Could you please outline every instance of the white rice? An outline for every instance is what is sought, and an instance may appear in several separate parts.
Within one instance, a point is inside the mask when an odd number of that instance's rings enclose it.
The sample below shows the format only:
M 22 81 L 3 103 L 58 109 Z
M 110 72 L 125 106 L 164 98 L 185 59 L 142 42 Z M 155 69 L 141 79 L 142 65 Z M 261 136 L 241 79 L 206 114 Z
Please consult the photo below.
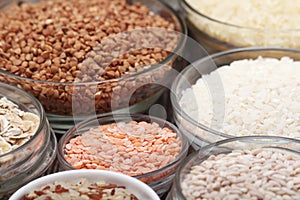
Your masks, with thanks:
M 190 21 L 200 30 L 211 36 L 220 40 L 236 46 L 269 46 L 273 45 L 285 47 L 300 47 L 299 38 L 300 40 L 300 25 L 297 19 L 300 19 L 300 0 L 226 0 L 222 1 L 216 0 L 186 0 L 189 5 L 199 12 L 213 19 L 223 22 L 221 23 L 206 19 L 196 13 L 188 11 L 187 16 Z M 236 25 L 238 27 L 225 25 L 222 23 L 227 23 L 232 25 Z
M 206 126 L 230 135 L 236 136 L 259 135 L 268 135 L 285 136 L 295 138 L 300 138 L 300 62 L 284 57 L 279 60 L 274 58 L 264 58 L 260 57 L 254 60 L 240 60 L 232 62 L 229 66 L 223 66 L 208 75 L 205 75 L 200 79 L 190 88 L 184 91 L 179 103 L 182 109 L 186 113 L 198 122 Z M 211 83 L 211 79 L 216 79 L 213 81 L 218 81 L 217 76 L 224 87 L 213 91 L 209 90 L 212 86 L 206 83 Z M 212 98 L 212 92 L 216 95 L 222 97 L 223 93 L 225 98 Z M 217 112 L 213 112 L 214 108 Z M 195 133 L 200 135 L 203 133 Z

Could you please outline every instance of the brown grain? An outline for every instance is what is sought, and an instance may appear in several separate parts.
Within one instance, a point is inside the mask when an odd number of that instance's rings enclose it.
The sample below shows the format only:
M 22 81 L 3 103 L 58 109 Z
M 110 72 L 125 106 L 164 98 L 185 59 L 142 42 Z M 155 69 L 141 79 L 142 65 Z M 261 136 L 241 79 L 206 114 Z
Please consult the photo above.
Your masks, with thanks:
M 131 5 L 127 4 L 125 0 L 92 0 L 88 1 L 82 0 L 68 0 L 64 1 L 54 0 L 49 0 L 36 3 L 24 3 L 6 8 L 0 14 L 0 69 L 7 71 L 34 81 L 21 81 L 1 75 L 1 80 L 21 87 L 26 84 L 31 86 L 30 90 L 27 86 L 27 91 L 33 94 L 41 101 L 47 112 L 63 114 L 72 114 L 71 105 L 68 95 L 74 94 L 65 91 L 64 86 L 36 83 L 34 80 L 41 80 L 58 83 L 79 82 L 94 82 L 118 78 L 130 75 L 148 68 L 149 66 L 162 61 L 176 47 L 179 36 L 171 32 L 176 28 L 174 24 L 157 15 L 153 15 L 147 7 L 138 3 Z M 106 112 L 111 110 L 110 99 L 111 93 L 101 90 L 103 95 L 95 105 L 98 112 Z M 33 89 L 37 84 L 41 87 L 51 87 L 59 92 L 60 99 L 56 99 L 47 94 L 41 94 Z M 163 28 L 165 32 L 159 32 L 149 29 L 141 31 L 131 31 L 147 27 L 156 27 Z M 159 78 L 163 77 L 165 72 L 161 70 Z M 150 43 L 157 48 L 148 48 Z M 83 93 L 79 98 L 86 98 Z M 124 35 L 118 34 L 125 31 Z M 103 105 L 100 100 L 105 100 Z M 84 110 L 88 108 L 77 108 Z

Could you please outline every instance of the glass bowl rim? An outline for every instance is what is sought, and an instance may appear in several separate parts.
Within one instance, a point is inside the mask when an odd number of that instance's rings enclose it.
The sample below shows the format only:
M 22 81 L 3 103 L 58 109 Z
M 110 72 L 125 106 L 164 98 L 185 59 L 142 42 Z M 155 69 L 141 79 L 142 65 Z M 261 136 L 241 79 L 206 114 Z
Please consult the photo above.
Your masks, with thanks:
M 34 135 L 26 142 L 22 145 L 4 154 L 0 155 L 0 158 L 3 157 L 14 154 L 15 153 L 27 147 L 34 141 L 35 141 L 39 134 L 43 129 L 45 125 L 49 126 L 49 130 L 51 129 L 48 123 L 47 124 L 46 115 L 44 109 L 41 104 L 37 99 L 37 98 L 23 90 L 15 86 L 12 86 L 2 82 L 0 82 L 0 88 L 6 88 L 9 90 L 15 90 L 18 94 L 22 94 L 24 96 L 28 97 L 35 106 L 35 109 L 37 109 L 40 119 L 39 125 Z M 5 95 L 2 96 L 6 97 Z
M 99 114 L 95 116 L 87 118 L 87 119 L 78 123 L 66 132 L 60 139 L 58 143 L 58 147 L 57 156 L 58 160 L 66 166 L 71 169 L 77 169 L 68 163 L 65 159 L 63 154 L 64 150 L 63 146 L 64 146 L 66 139 L 70 140 L 71 139 L 70 135 L 77 136 L 73 134 L 77 132 L 77 128 L 81 128 L 85 127 L 86 123 L 88 124 L 94 121 L 98 121 L 102 119 L 106 120 L 109 119 L 114 119 L 115 116 L 118 120 L 123 121 L 123 119 L 129 119 L 128 117 L 133 120 L 138 121 L 140 120 L 134 120 L 140 118 L 153 120 L 153 122 L 158 122 L 166 124 L 168 128 L 169 127 L 176 133 L 178 138 L 180 138 L 181 144 L 181 149 L 179 153 L 174 160 L 161 168 L 152 171 L 147 173 L 133 176 L 134 177 L 138 179 L 143 178 L 154 176 L 158 173 L 166 171 L 168 171 L 168 169 L 172 169 L 172 167 L 182 160 L 183 160 L 188 151 L 189 145 L 188 139 L 186 137 L 175 125 L 168 121 L 161 118 L 149 115 L 143 114 L 125 114 L 120 113 L 116 114 Z
M 269 32 L 284 33 L 295 32 L 299 32 L 300 30 L 300 28 L 296 29 L 272 29 L 260 28 L 256 28 L 244 26 L 234 24 L 213 18 L 202 13 L 198 11 L 191 5 L 186 1 L 188 0 L 179 0 L 180 4 L 182 5 L 181 7 L 185 8 L 184 6 L 188 7 L 192 12 L 210 21 L 226 26 L 234 28 L 244 29 L 250 31 L 259 31 L 267 33 Z
M 198 122 L 191 117 L 183 110 L 179 104 L 179 100 L 177 96 L 176 97 L 176 93 L 178 93 L 177 89 L 182 76 L 187 73 L 191 70 L 196 66 L 209 61 L 214 64 L 215 64 L 213 60 L 224 56 L 233 55 L 237 53 L 253 52 L 257 51 L 268 52 L 268 51 L 287 52 L 298 53 L 300 56 L 300 49 L 287 48 L 273 47 L 245 47 L 243 48 L 238 48 L 225 51 L 212 54 L 199 59 L 194 62 L 181 71 L 179 75 L 175 78 L 171 87 L 170 98 L 172 106 L 174 110 L 174 117 L 177 114 L 189 123 L 190 123 L 194 126 L 198 127 L 207 132 L 212 133 L 218 136 L 224 137 L 225 139 L 238 137 L 225 133 L 221 132 L 217 130 L 211 128 L 203 124 Z M 194 134 L 192 136 L 198 138 L 198 136 Z
M 76 82 L 58 82 L 43 80 L 39 80 L 30 78 L 26 78 L 1 69 L 0 68 L 0 73 L 19 80 L 37 83 L 43 84 L 54 85 L 58 85 L 69 86 L 73 85 L 78 86 L 84 86 L 98 84 L 103 84 L 107 83 L 120 81 L 125 80 L 131 78 L 135 78 L 140 75 L 146 74 L 159 68 L 178 56 L 178 52 L 179 52 L 184 48 L 187 38 L 187 27 L 182 17 L 179 12 L 177 12 L 170 6 L 166 3 L 162 1 L 156 0 L 151 0 L 157 2 L 161 4 L 163 10 L 163 8 L 168 9 L 172 15 L 176 20 L 175 24 L 176 23 L 178 23 L 180 30 L 176 31 L 177 30 L 173 30 L 180 35 L 180 38 L 176 46 L 172 51 L 165 59 L 160 62 L 155 64 L 148 68 L 136 73 L 117 78 L 114 78 L 101 81 Z M 149 27 L 152 28 L 157 28 L 155 27 Z M 149 10 L 151 11 L 150 7 Z

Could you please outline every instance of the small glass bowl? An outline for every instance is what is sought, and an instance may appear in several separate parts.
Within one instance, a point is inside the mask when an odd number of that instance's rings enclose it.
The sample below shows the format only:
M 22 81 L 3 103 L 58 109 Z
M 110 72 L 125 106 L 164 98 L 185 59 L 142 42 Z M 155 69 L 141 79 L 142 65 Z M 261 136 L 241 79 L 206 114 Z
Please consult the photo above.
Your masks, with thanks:
M 160 196 L 164 195 L 168 190 L 171 186 L 174 175 L 177 168 L 181 163 L 187 154 L 188 148 L 188 141 L 174 125 L 169 122 L 162 119 L 151 116 L 139 114 L 132 115 L 122 114 L 109 115 L 111 114 L 107 115 L 97 116 L 97 118 L 91 118 L 83 121 L 76 125 L 66 133 L 62 137 L 59 142 L 58 147 L 58 156 L 59 166 L 60 170 L 68 170 L 77 169 L 68 163 L 64 156 L 65 154 L 65 147 L 71 139 L 76 137 L 82 134 L 91 128 L 98 127 L 102 125 L 121 122 L 129 122 L 133 120 L 139 122 L 144 121 L 150 123 L 155 122 L 161 127 L 166 127 L 174 131 L 181 140 L 181 150 L 176 158 L 170 163 L 160 169 L 140 175 L 132 176 L 146 183 Z
M 165 87 L 170 85 L 175 76 L 174 70 L 176 70 L 173 64 L 184 47 L 186 39 L 186 25 L 179 15 L 172 8 L 157 0 L 129 0 L 128 3 L 133 4 L 139 2 L 148 7 L 152 12 L 161 16 L 167 20 L 174 23 L 179 37 L 178 43 L 173 51 L 161 62 L 139 72 L 127 76 L 123 76 L 119 78 L 114 78 L 103 81 L 83 82 L 50 82 L 21 77 L 5 71 L 0 70 L 0 81 L 14 85 L 30 93 L 40 101 L 44 108 L 50 123 L 56 133 L 63 133 L 73 126 L 75 121 L 77 122 L 97 114 L 116 112 L 123 112 L 122 109 L 129 109 L 131 113 L 140 113 L 146 110 L 157 101 L 165 89 Z M 14 1 L 2 0 L 0 5 L 7 6 L 13 3 L 24 2 L 19 0 Z M 38 1 L 29 0 L 29 2 L 36 2 Z
M 236 135 L 230 134 L 226 134 L 200 123 L 185 112 L 179 103 L 184 91 L 196 83 L 197 80 L 201 78 L 203 74 L 208 74 L 213 71 L 222 66 L 227 65 L 237 60 L 248 59 L 255 59 L 260 56 L 268 58 L 275 58 L 279 59 L 285 56 L 289 57 L 296 61 L 300 61 L 300 51 L 295 49 L 276 48 L 258 47 L 251 47 L 247 48 L 243 48 L 231 50 L 214 54 L 198 60 L 191 65 L 185 68 L 175 79 L 171 88 L 171 101 L 174 112 L 174 120 L 178 127 L 189 139 L 195 150 L 205 145 L 226 139 L 236 137 Z M 214 83 L 214 87 L 223 87 L 220 79 L 219 82 Z M 213 93 L 213 89 L 209 92 Z M 287 136 L 281 135 L 285 138 Z
M 183 162 L 183 164 L 179 167 L 177 171 L 174 179 L 174 183 L 167 197 L 167 200 L 184 200 L 186 199 L 182 192 L 181 182 L 185 179 L 186 175 L 190 173 L 192 167 L 200 164 L 206 160 L 209 156 L 214 155 L 223 154 L 227 154 L 235 150 L 249 150 L 256 149 L 277 150 L 281 151 L 285 153 L 289 153 L 292 157 L 296 156 L 300 156 L 300 140 L 296 140 L 291 138 L 278 137 L 268 136 L 248 136 L 244 137 L 238 137 L 221 141 L 205 146 L 189 155 Z
M 57 143 L 56 138 L 49 124 L 42 106 L 36 98 L 25 92 L 13 86 L 2 83 L 0 83 L 0 97 L 5 97 L 9 100 L 18 105 L 21 110 L 36 114 L 40 119 L 39 127 L 36 132 L 29 141 L 17 148 L 5 154 L 0 155 L 0 199 L 5 198 L 20 187 L 33 179 L 42 175 L 52 164 L 56 156 L 56 151 Z
M 271 46 L 275 47 L 296 48 L 300 49 L 300 43 L 296 42 L 300 39 L 300 29 L 291 29 L 285 30 L 280 28 L 279 26 L 277 30 L 275 30 L 254 28 L 227 23 L 221 20 L 217 20 L 198 11 L 190 4 L 185 0 L 180 0 L 179 4 L 185 14 L 186 20 L 190 35 L 203 45 L 206 50 L 211 53 L 237 48 L 259 46 Z
M 32 191 L 36 189 L 40 188 L 44 186 L 58 181 L 66 183 L 75 183 L 83 178 L 88 180 L 90 182 L 99 182 L 104 181 L 108 184 L 115 184 L 119 186 L 125 186 L 127 191 L 135 195 L 139 199 L 144 199 L 159 200 L 159 198 L 155 192 L 147 185 L 140 181 L 134 178 L 120 173 L 102 170 L 70 170 L 68 171 L 59 172 L 42 177 L 38 179 L 34 180 L 21 188 L 12 195 L 9 200 L 17 200 L 22 199 L 23 196 Z

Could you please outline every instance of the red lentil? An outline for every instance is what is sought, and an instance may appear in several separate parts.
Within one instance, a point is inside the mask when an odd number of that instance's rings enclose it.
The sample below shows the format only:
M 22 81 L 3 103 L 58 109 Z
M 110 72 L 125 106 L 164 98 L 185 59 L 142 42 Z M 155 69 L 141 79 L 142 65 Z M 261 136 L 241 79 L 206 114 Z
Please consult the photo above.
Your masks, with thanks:
M 162 128 L 156 123 L 152 123 L 131 121 L 127 123 L 123 122 L 109 124 L 90 129 L 81 135 L 71 139 L 70 142 L 66 144 L 64 157 L 69 164 L 78 169 L 100 169 L 121 172 L 128 175 L 133 176 L 144 174 L 161 168 L 172 162 L 178 155 L 181 150 L 181 143 L 180 138 L 177 137 L 177 133 L 166 127 Z

